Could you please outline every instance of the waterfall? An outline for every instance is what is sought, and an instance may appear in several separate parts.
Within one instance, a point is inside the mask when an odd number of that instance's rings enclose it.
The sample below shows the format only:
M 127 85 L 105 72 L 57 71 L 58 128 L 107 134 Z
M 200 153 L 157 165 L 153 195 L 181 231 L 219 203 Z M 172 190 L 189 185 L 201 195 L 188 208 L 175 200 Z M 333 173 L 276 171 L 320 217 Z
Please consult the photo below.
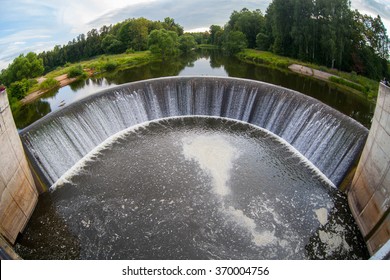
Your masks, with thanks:
M 350 118 L 314 99 L 297 92 L 273 85 L 255 81 L 232 78 L 200 77 L 168 77 L 125 84 L 118 87 L 103 91 L 71 104 L 64 108 L 48 115 L 21 131 L 20 136 L 32 163 L 48 185 L 52 184 L 86 154 L 110 136 L 122 130 L 140 123 L 165 117 L 195 115 L 219 116 L 244 121 L 266 129 L 286 140 L 309 160 L 331 180 L 335 185 L 339 185 L 363 147 L 368 131 L 361 125 Z

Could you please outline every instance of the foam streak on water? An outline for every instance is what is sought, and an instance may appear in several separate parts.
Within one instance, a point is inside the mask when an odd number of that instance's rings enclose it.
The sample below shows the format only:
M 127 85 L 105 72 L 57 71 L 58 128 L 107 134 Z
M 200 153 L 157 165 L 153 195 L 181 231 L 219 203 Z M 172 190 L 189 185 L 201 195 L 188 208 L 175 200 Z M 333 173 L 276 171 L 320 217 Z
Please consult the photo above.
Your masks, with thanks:
M 198 136 L 198 137 L 189 139 L 187 138 L 183 139 L 183 152 L 187 160 L 195 160 L 203 170 L 210 173 L 213 179 L 214 192 L 221 196 L 229 195 L 230 191 L 228 186 L 228 182 L 230 175 L 230 171 L 232 167 L 233 161 L 238 155 L 238 153 L 235 148 L 228 143 L 225 139 L 219 136 Z
M 203 77 L 182 77 L 178 78 L 164 78 L 128 84 L 102 92 L 72 104 L 47 116 L 21 132 L 21 137 L 32 162 L 41 170 L 48 184 L 52 184 L 85 155 L 109 137 L 120 131 L 141 123 L 166 117 L 196 115 L 223 117 L 244 121 L 266 129 L 283 138 L 310 161 L 336 185 L 339 184 L 361 150 L 367 135 L 367 130 L 352 119 L 311 98 L 290 90 L 263 83 L 240 79 Z

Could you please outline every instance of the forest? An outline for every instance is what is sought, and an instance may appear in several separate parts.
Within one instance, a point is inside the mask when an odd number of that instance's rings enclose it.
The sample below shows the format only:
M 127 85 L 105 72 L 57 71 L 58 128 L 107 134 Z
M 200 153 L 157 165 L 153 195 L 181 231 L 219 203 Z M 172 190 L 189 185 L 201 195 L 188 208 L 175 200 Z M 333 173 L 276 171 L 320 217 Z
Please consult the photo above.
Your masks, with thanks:
M 351 9 L 349 0 L 273 0 L 264 13 L 260 10 L 251 11 L 245 8 L 239 11 L 233 11 L 225 26 L 211 25 L 208 31 L 199 33 L 184 33 L 183 27 L 172 18 L 166 18 L 162 21 L 153 21 L 143 18 L 132 18 L 112 25 L 90 30 L 87 34 L 81 34 L 63 46 L 57 45 L 51 50 L 37 54 L 31 53 L 17 57 L 7 68 L 1 71 L 0 82 L 16 92 L 21 92 L 20 97 L 27 91 L 33 78 L 65 65 L 106 54 L 132 53 L 138 51 L 150 50 L 153 55 L 163 58 L 190 51 L 198 44 L 212 44 L 231 55 L 248 48 L 269 51 L 279 55 L 295 58 L 304 61 L 362 75 L 378 81 L 384 77 L 389 77 L 389 40 L 386 29 L 380 17 L 372 17 Z

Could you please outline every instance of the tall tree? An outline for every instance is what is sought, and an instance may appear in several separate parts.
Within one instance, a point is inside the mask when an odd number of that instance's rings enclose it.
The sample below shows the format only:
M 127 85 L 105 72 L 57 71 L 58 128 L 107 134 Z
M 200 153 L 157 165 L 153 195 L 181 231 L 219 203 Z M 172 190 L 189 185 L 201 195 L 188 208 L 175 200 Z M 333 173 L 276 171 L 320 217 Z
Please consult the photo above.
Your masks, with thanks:
M 17 57 L 13 61 L 6 70 L 2 71 L 0 78 L 0 83 L 4 83 L 6 86 L 10 86 L 13 83 L 25 79 L 29 79 L 37 77 L 43 74 L 44 68 L 42 59 L 38 57 L 35 53 L 29 52 L 26 56 L 22 54 Z
M 164 59 L 168 56 L 175 55 L 178 51 L 178 46 L 179 46 L 177 33 L 173 31 L 169 31 L 164 29 L 159 29 L 161 30 L 154 30 L 150 33 L 148 41 L 148 44 L 151 52 L 162 57 Z
M 230 19 L 227 25 L 229 30 L 238 31 L 242 32 L 246 37 L 248 44 L 248 48 L 256 48 L 256 37 L 258 33 L 260 33 L 264 26 L 264 17 L 262 13 L 259 9 L 252 11 L 248 10 L 247 8 L 243 8 L 240 12 L 235 11 L 231 14 Z
M 246 37 L 244 33 L 240 31 L 226 31 L 224 35 L 225 37 L 222 44 L 222 47 L 225 52 L 229 54 L 234 54 L 246 48 L 248 44 L 247 41 Z

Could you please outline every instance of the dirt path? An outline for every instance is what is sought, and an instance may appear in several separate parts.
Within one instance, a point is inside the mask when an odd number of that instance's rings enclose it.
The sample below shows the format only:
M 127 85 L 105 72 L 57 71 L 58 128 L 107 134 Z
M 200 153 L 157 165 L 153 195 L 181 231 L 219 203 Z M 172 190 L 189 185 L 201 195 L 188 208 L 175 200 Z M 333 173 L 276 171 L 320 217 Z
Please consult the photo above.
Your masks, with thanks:
M 294 72 L 302 74 L 307 76 L 311 76 L 319 79 L 328 81 L 331 76 L 335 77 L 337 76 L 328 73 L 305 66 L 297 64 L 293 64 L 288 67 L 288 68 Z

